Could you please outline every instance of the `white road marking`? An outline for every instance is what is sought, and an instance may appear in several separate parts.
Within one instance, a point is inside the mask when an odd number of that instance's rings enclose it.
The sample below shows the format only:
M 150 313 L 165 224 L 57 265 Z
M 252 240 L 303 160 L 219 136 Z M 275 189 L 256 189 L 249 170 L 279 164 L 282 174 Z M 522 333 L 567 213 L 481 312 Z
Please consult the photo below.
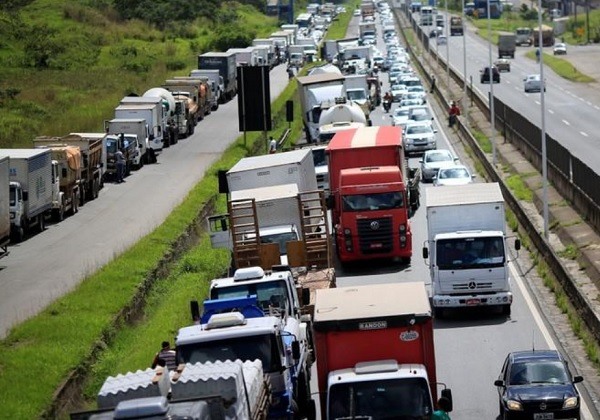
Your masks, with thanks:
M 600 110 L 600 107 L 596 105 L 595 104 L 594 108 Z
M 539 100 L 538 102 L 537 100 L 534 102 L 538 105 L 540 105 L 541 104 Z
M 591 106 L 592 106 L 592 103 L 590 101 L 586 101 L 587 104 Z
M 549 109 L 548 111 L 550 114 L 554 114 L 554 111 Z
M 570 123 L 566 120 L 563 119 L 562 122 L 565 123 L 565 124 L 570 126 Z
M 579 133 L 586 137 L 588 137 L 588 134 L 585 132 L 582 131 Z

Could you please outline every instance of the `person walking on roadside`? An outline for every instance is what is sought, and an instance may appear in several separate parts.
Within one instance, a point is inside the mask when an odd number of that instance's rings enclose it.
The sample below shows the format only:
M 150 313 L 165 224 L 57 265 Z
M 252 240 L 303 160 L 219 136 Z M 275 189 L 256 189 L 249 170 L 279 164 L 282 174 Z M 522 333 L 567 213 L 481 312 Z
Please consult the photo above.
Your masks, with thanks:
M 277 142 L 271 135 L 269 143 L 269 154 L 273 154 L 276 153 L 277 149 Z
M 431 84 L 430 93 L 434 93 L 435 88 L 436 84 L 436 79 L 435 75 L 432 75 Z
M 452 101 L 451 104 L 449 111 L 448 123 L 448 127 L 453 127 L 456 122 L 456 118 L 460 115 L 460 110 L 457 105 L 455 101 Z
M 118 149 L 116 153 L 115 152 L 116 168 L 116 183 L 120 183 L 124 182 L 124 177 L 126 162 L 125 156 L 122 150 L 123 149 Z
M 434 411 L 431 417 L 431 420 L 451 420 L 449 414 L 448 414 L 451 410 L 451 403 L 449 399 L 445 397 L 441 397 L 438 401 L 438 410 Z
M 170 371 L 174 371 L 177 367 L 176 352 L 170 348 L 170 343 L 167 341 L 163 341 L 161 346 L 161 350 L 156 354 L 153 361 L 151 366 L 153 370 L 156 366 L 164 364 L 168 369 Z

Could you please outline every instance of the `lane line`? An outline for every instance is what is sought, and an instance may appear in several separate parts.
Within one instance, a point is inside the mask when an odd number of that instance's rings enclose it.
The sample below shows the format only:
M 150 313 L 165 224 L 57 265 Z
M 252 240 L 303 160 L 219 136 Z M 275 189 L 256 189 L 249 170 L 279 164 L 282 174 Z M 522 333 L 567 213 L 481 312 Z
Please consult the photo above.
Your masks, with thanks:
M 581 131 L 580 134 L 586 137 L 588 137 L 588 134 L 585 132 Z
M 566 120 L 563 119 L 562 122 L 565 124 L 570 126 L 570 123 Z
M 547 111 L 551 114 L 554 114 L 554 111 L 550 109 Z

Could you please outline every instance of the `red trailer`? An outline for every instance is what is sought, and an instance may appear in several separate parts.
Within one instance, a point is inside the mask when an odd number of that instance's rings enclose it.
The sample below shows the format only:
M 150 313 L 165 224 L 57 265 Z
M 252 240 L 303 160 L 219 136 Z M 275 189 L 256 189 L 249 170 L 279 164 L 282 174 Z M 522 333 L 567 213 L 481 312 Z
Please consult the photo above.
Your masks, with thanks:
M 371 416 L 378 419 L 384 412 L 386 418 L 429 418 L 437 399 L 437 390 L 432 316 L 427 293 L 423 282 L 396 283 L 317 290 L 313 324 L 322 419 L 366 417 Z M 441 394 L 451 399 L 450 389 L 444 389 Z
M 337 133 L 328 145 L 330 186 L 332 197 L 330 201 L 338 255 L 340 261 L 346 262 L 376 258 L 396 258 L 406 263 L 410 261 L 412 254 L 412 237 L 409 219 L 410 199 L 407 192 L 406 183 L 407 166 L 402 146 L 401 129 L 397 127 L 369 127 L 347 130 Z

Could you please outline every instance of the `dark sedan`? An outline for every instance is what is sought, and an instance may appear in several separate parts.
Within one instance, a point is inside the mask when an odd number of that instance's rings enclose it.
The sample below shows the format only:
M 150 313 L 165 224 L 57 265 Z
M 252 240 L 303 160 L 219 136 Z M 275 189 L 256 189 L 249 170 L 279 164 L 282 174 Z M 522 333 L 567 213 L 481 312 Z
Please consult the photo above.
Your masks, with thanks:
M 504 420 L 513 419 L 543 420 L 564 419 L 580 419 L 580 396 L 574 384 L 584 380 L 581 376 L 571 376 L 567 363 L 559 352 L 555 350 L 539 350 L 537 351 L 524 351 L 512 352 L 507 356 L 498 379 L 494 383 L 498 390 L 499 398 L 500 418 Z

